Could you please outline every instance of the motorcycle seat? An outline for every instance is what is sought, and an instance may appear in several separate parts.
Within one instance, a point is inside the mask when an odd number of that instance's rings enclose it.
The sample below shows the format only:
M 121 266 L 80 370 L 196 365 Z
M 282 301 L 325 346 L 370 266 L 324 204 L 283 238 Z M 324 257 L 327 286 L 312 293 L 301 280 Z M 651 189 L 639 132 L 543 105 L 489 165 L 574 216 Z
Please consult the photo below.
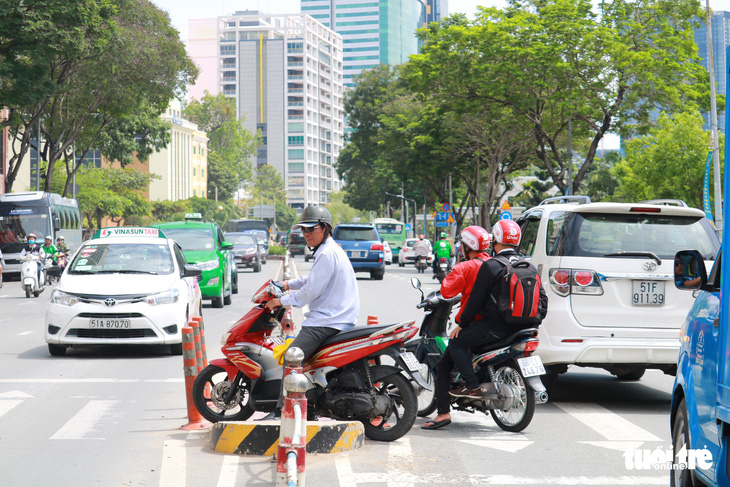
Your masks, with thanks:
M 388 325 L 381 325 L 377 326 L 369 325 L 358 326 L 346 331 L 342 331 L 335 335 L 329 338 L 320 345 L 320 348 L 329 345 L 342 341 L 354 339 L 370 335 L 377 331 L 385 329 L 392 326 L 392 324 Z
M 523 329 L 503 339 L 498 342 L 481 346 L 471 348 L 473 354 L 478 355 L 502 348 L 522 339 L 532 338 L 538 336 L 538 328 L 529 328 L 527 329 Z

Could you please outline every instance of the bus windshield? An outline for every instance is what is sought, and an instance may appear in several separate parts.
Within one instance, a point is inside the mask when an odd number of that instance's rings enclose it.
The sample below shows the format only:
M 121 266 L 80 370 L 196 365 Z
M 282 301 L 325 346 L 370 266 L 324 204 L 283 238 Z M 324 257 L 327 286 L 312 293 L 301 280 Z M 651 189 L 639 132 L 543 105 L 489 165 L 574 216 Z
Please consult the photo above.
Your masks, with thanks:
M 0 203 L 0 250 L 9 253 L 20 252 L 25 243 L 27 243 L 27 235 L 34 232 L 37 241 L 42 242 L 46 235 L 52 235 L 50 212 L 48 207 L 20 207 L 12 203 Z
M 399 250 L 403 246 L 407 236 L 406 227 L 405 223 L 392 219 L 382 218 L 384 219 L 375 219 L 373 222 L 376 227 L 381 238 L 388 242 L 393 252 L 394 257 L 398 255 Z

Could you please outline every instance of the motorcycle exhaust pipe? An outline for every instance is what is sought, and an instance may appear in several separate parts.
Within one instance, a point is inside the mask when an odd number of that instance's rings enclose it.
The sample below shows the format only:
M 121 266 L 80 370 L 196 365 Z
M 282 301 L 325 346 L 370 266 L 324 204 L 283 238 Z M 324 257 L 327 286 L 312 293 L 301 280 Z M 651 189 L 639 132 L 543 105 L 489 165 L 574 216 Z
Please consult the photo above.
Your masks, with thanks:
M 548 402 L 548 394 L 545 390 L 540 392 L 536 392 L 536 398 L 539 403 L 544 404 Z

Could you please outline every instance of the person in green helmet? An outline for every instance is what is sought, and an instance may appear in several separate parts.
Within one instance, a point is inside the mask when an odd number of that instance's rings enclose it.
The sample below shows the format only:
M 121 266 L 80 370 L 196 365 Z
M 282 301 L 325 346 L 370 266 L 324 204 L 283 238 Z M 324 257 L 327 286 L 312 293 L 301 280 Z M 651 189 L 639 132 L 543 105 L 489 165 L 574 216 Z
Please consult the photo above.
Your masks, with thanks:
M 453 249 L 450 243 L 447 239 L 447 232 L 441 232 L 439 236 L 440 238 L 433 246 L 434 257 L 433 266 L 433 278 L 436 278 L 438 262 L 440 258 L 446 258 L 449 262 L 449 268 L 450 266 L 450 261 L 453 255 Z

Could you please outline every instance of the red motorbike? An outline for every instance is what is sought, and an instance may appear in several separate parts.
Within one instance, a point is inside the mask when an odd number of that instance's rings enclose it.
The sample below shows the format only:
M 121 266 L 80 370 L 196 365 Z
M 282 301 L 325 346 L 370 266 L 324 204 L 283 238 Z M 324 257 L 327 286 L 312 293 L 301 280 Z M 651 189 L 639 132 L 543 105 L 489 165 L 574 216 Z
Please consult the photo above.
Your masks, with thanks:
M 393 441 L 405 435 L 414 424 L 417 413 L 417 396 L 410 378 L 420 387 L 431 390 L 420 373 L 423 367 L 412 353 L 405 350 L 404 343 L 419 332 L 413 321 L 380 326 L 359 326 L 340 333 L 325 341 L 303 366 L 303 374 L 309 381 L 307 396 L 308 418 L 325 417 L 341 420 L 357 420 L 363 423 L 366 436 L 372 440 Z M 269 281 L 251 298 L 256 305 L 224 334 L 221 341 L 224 358 L 214 360 L 198 374 L 193 386 L 193 399 L 196 407 L 203 417 L 212 422 L 247 420 L 255 411 L 270 412 L 275 409 L 280 391 L 283 369 L 273 357 L 273 347 L 285 342 L 279 327 L 287 308 L 279 307 L 269 312 L 263 307 L 267 301 L 282 296 L 284 289 L 280 283 Z

